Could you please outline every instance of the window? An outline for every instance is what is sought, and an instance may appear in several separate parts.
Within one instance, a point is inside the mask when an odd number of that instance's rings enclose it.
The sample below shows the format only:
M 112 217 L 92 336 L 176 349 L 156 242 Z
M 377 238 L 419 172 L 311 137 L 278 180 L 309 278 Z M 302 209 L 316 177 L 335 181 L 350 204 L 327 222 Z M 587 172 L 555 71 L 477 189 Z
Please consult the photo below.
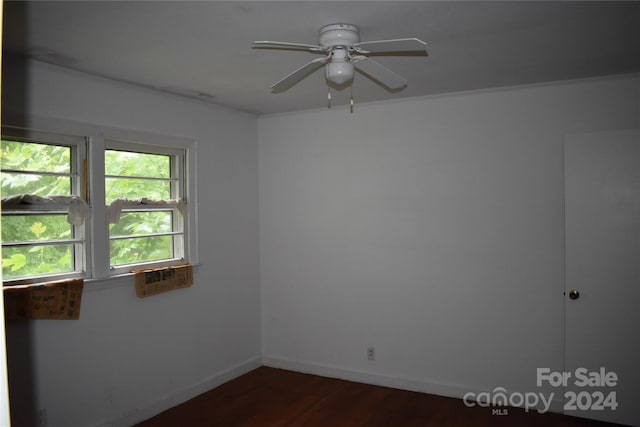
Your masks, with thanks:
M 109 249 L 110 267 L 112 271 L 143 263 L 183 259 L 184 224 L 183 217 L 185 206 L 183 202 L 184 184 L 184 154 L 183 150 L 160 149 L 113 141 L 106 141 L 107 147 L 105 151 L 105 201 L 109 209 Z
M 80 135 L 91 129 L 95 135 L 75 136 L 44 132 L 32 132 L 3 126 L 1 151 L 2 241 L 3 284 L 31 283 L 70 277 L 83 277 L 87 279 L 103 279 L 139 269 L 197 262 L 195 214 L 188 204 L 195 206 L 195 141 L 109 129 L 96 130 L 89 127 L 71 129 Z M 54 122 L 56 131 L 65 125 Z
M 85 246 L 83 217 L 78 221 L 69 218 L 70 205 L 78 200 L 86 187 L 83 170 L 86 150 L 84 138 L 38 132 L 28 132 L 13 128 L 3 135 L 1 143 L 2 171 L 0 179 L 3 202 L 2 211 L 2 274 L 4 280 L 31 279 L 54 275 L 61 277 L 77 274 L 85 270 Z

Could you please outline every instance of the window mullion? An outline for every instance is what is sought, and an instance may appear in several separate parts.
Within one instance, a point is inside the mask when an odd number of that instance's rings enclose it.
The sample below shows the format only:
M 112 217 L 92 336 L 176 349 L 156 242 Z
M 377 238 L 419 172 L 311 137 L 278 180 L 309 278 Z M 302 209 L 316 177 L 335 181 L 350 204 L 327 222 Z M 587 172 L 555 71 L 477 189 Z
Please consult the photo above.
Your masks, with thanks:
M 87 161 L 87 152 L 88 140 L 86 137 L 83 144 L 79 144 L 75 146 L 71 153 L 71 178 L 72 194 L 79 196 L 84 198 L 83 191 L 87 184 L 85 181 L 88 178 L 81 173 Z M 91 267 L 88 263 L 88 258 L 87 251 L 89 251 L 89 243 L 86 236 L 90 234 L 87 229 L 88 225 L 86 220 L 83 225 L 77 226 L 73 226 L 73 240 L 80 240 L 83 244 L 73 244 L 73 250 L 74 264 L 77 270 L 84 271 L 86 275 L 91 275 Z
M 110 239 L 114 241 L 117 240 L 143 239 L 146 238 L 154 237 L 175 236 L 179 236 L 183 234 L 181 231 L 173 231 L 169 232 L 163 232 L 153 233 L 141 234 L 125 235 L 111 236 Z
M 11 242 L 3 243 L 2 246 L 4 248 L 21 247 L 46 246 L 51 246 L 67 244 L 72 244 L 83 243 L 85 240 L 78 238 L 72 239 L 63 239 L 41 240 L 29 240 L 18 242 Z
M 89 162 L 89 176 L 90 204 L 92 209 L 91 228 L 91 265 L 94 278 L 104 278 L 109 276 L 109 238 L 107 216 L 105 201 L 105 182 L 103 178 L 105 173 L 105 160 L 104 162 L 105 141 L 103 135 L 98 135 L 90 138 Z
M 2 169 L 2 173 L 7 173 L 27 175 L 48 176 L 61 177 L 65 177 L 76 178 L 79 174 L 72 172 L 73 173 L 63 172 L 58 172 L 36 171 L 25 170 L 9 169 Z
M 178 180 L 177 178 L 173 178 L 149 177 L 134 175 L 129 176 L 127 175 L 105 175 L 105 178 L 118 179 L 131 179 L 145 181 L 150 181 L 173 182 L 177 182 Z

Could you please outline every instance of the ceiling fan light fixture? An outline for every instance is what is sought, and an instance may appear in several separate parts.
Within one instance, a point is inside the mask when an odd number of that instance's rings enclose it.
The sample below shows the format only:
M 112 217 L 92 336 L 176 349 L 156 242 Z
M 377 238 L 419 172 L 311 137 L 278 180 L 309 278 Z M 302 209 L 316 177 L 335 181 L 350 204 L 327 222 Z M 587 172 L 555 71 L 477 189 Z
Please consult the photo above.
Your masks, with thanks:
M 331 54 L 331 61 L 325 66 L 325 75 L 327 80 L 332 83 L 339 86 L 343 86 L 351 82 L 354 77 L 354 66 L 349 58 L 348 51 L 343 48 L 335 48 Z
M 346 61 L 342 62 L 335 62 L 329 63 L 326 67 L 326 79 L 331 82 L 339 86 L 342 86 L 352 81 L 354 77 L 354 67 L 352 63 Z

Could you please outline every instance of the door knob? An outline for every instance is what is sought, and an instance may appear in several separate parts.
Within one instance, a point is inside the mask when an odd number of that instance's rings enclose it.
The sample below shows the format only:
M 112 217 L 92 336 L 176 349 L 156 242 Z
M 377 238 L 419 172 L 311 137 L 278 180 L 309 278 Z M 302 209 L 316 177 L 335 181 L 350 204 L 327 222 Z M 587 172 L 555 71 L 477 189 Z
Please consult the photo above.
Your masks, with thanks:
M 575 300 L 579 298 L 580 296 L 580 292 L 574 289 L 569 292 L 569 297 L 571 300 Z

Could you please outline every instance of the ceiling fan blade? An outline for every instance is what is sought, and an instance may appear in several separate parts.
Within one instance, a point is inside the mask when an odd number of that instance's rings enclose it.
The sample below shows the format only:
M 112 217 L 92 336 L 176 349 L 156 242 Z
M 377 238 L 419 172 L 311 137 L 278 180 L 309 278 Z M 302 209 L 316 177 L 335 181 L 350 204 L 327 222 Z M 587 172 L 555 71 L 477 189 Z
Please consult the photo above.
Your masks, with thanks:
M 355 43 L 354 46 L 355 50 L 361 53 L 395 52 L 414 51 L 424 51 L 426 54 L 426 48 L 427 44 L 423 41 L 416 38 L 405 38 L 401 39 L 383 40 Z
M 313 72 L 327 63 L 330 57 L 326 56 L 328 57 L 318 58 L 308 63 L 297 69 L 282 79 L 271 86 L 272 91 L 276 92 L 280 92 L 285 90 L 289 88 Z
M 397 90 L 403 88 L 407 83 L 406 79 L 378 63 L 364 56 L 359 56 L 352 58 L 356 69 L 380 83 L 384 86 L 391 90 Z
M 272 41 L 253 41 L 254 47 L 262 47 L 285 48 L 296 48 L 307 49 L 313 51 L 324 51 L 325 49 L 321 46 L 305 44 L 297 43 L 284 42 Z

